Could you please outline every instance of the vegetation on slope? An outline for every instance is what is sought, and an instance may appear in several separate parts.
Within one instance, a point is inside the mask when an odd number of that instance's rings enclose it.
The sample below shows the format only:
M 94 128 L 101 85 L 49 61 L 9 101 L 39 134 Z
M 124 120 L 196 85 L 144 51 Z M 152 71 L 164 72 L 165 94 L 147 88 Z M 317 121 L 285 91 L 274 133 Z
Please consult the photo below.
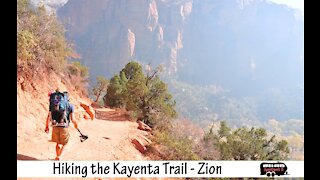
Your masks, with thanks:
M 17 3 L 17 67 L 18 79 L 22 78 L 26 79 L 26 86 L 37 80 L 41 80 L 43 76 L 52 72 L 63 77 L 68 77 L 68 81 L 76 86 L 76 90 L 85 95 L 87 94 L 87 88 L 88 68 L 84 66 L 79 62 L 68 63 L 68 59 L 72 56 L 73 50 L 72 46 L 67 41 L 65 37 L 63 25 L 59 22 L 54 14 L 48 14 L 46 11 L 44 6 L 37 7 L 33 7 L 30 0 L 18 0 Z
M 111 78 L 110 83 L 107 88 L 107 92 L 104 98 L 105 105 L 116 108 L 125 108 L 130 111 L 133 111 L 137 118 L 143 121 L 154 129 L 153 136 L 153 140 L 160 146 L 162 159 L 181 160 L 215 159 L 232 160 L 280 160 L 287 159 L 289 153 L 288 142 L 284 140 L 277 141 L 275 135 L 268 139 L 266 130 L 262 128 L 253 128 L 249 129 L 245 127 L 238 128 L 233 130 L 224 122 L 222 122 L 218 133 L 213 133 L 212 128 L 206 133 L 200 141 L 194 141 L 195 137 L 190 135 L 191 129 L 182 129 L 190 133 L 184 134 L 179 133 L 182 128 L 179 123 L 173 123 L 173 119 L 177 115 L 175 111 L 175 102 L 166 87 L 166 85 L 157 75 L 158 71 L 156 70 L 146 75 L 142 72 L 142 68 L 140 64 L 136 62 L 129 62 L 118 74 Z M 150 149 L 154 150 L 154 147 Z
M 207 143 L 213 143 L 220 151 L 220 159 L 225 160 L 284 160 L 288 159 L 289 150 L 287 141 L 283 140 L 277 141 L 275 134 L 270 138 L 267 137 L 267 133 L 265 129 L 261 128 L 245 128 L 247 127 L 238 128 L 232 131 L 228 126 L 225 121 L 222 121 L 218 133 L 213 133 L 212 127 L 206 134 L 203 140 Z

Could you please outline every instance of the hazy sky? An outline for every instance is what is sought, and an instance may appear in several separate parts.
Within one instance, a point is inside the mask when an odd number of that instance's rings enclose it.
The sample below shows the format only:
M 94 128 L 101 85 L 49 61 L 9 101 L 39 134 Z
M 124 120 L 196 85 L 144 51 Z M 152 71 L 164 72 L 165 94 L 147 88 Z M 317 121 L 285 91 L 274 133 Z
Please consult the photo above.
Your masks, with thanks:
M 281 4 L 285 4 L 294 8 L 298 8 L 299 9 L 303 12 L 304 12 L 304 0 L 268 0 L 270 1 Z

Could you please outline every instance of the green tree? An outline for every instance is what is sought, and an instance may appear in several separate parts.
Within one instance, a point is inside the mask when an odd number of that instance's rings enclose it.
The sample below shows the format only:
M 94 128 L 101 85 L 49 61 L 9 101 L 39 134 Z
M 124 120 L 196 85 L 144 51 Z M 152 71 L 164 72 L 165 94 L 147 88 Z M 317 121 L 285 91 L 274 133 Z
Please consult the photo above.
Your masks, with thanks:
M 127 110 L 135 112 L 141 120 L 142 120 L 147 124 L 153 127 L 161 117 L 164 119 L 168 119 L 164 117 L 176 117 L 177 114 L 175 110 L 175 102 L 172 98 L 172 95 L 168 91 L 166 84 L 159 78 L 158 74 L 162 68 L 159 67 L 149 75 L 149 74 L 146 75 L 143 73 L 141 65 L 137 62 L 131 61 L 120 71 L 119 75 L 115 75 L 110 81 L 107 93 L 104 99 L 105 104 L 114 107 L 124 106 Z
M 107 92 L 103 99 L 105 106 L 114 107 L 121 107 L 125 105 L 124 99 L 125 101 L 124 95 L 126 91 L 125 83 L 125 79 L 120 78 L 119 75 L 115 75 L 115 76 L 111 78 L 108 86 L 107 87 Z
M 120 72 L 120 74 L 123 72 L 127 80 L 131 80 L 142 76 L 143 74 L 142 68 L 140 64 L 138 62 L 132 61 L 127 64 L 126 65 Z
M 146 85 L 145 86 L 146 78 L 144 74 L 143 74 L 141 65 L 139 63 L 135 62 L 129 62 L 120 72 L 120 76 L 122 73 L 122 77 L 124 74 L 127 80 L 125 84 L 127 90 L 124 95 L 125 101 L 125 105 L 126 109 L 134 111 L 138 114 L 142 114 L 142 109 L 143 99 L 147 94 L 148 93 L 148 89 Z
M 92 91 L 94 96 L 95 95 L 96 97 L 95 102 L 98 102 L 99 98 L 100 97 L 102 93 L 106 93 L 109 82 L 106 78 L 102 76 L 98 76 L 97 79 L 97 84 L 93 87 Z
M 248 128 L 244 127 L 236 129 L 232 132 L 225 122 L 221 122 L 221 125 L 217 135 L 210 131 L 207 133 L 204 139 L 207 143 L 212 143 L 219 148 L 220 152 L 221 159 L 226 160 L 285 160 L 288 158 L 289 150 L 287 141 L 283 140 L 277 141 L 275 135 L 270 138 L 267 137 L 267 133 L 265 129 L 261 128 Z
M 144 122 L 152 126 L 154 126 L 158 120 L 158 119 L 162 117 L 164 121 L 165 117 L 176 117 L 177 115 L 175 108 L 176 103 L 172 98 L 172 96 L 168 91 L 167 85 L 162 81 L 160 79 L 157 75 L 155 77 L 148 81 L 148 90 L 149 90 L 147 95 L 143 97 L 142 102 L 142 106 L 141 106 L 143 117 Z

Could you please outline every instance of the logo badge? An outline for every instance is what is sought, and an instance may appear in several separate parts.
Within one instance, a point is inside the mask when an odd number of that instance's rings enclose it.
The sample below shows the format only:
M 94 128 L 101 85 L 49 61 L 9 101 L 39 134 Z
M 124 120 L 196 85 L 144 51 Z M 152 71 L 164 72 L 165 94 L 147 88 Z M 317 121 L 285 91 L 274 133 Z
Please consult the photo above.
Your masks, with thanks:
M 279 162 L 264 162 L 260 164 L 260 175 L 265 175 L 269 177 L 271 176 L 274 177 L 276 175 L 280 176 L 281 175 L 288 175 L 288 169 L 285 163 Z

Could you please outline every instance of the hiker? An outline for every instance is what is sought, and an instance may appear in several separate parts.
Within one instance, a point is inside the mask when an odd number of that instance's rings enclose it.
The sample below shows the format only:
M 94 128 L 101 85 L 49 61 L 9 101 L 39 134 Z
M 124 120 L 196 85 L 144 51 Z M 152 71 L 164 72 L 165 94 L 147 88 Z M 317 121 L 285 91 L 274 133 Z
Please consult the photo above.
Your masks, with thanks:
M 68 97 L 67 92 L 61 93 L 57 91 L 51 94 L 53 95 L 50 97 L 50 101 L 49 112 L 46 121 L 45 133 L 49 133 L 49 122 L 51 121 L 53 127 L 52 132 L 52 141 L 57 143 L 56 146 L 56 156 L 55 160 L 60 160 L 60 157 L 63 151 L 69 140 L 69 131 L 68 129 L 70 121 L 71 120 L 74 125 L 74 126 L 78 131 L 78 125 L 76 121 L 74 119 L 74 107 L 69 101 Z M 63 103 L 67 104 L 68 105 L 64 108 L 66 109 L 61 108 Z M 56 98 L 61 95 L 61 96 L 66 99 L 60 100 L 62 99 Z

